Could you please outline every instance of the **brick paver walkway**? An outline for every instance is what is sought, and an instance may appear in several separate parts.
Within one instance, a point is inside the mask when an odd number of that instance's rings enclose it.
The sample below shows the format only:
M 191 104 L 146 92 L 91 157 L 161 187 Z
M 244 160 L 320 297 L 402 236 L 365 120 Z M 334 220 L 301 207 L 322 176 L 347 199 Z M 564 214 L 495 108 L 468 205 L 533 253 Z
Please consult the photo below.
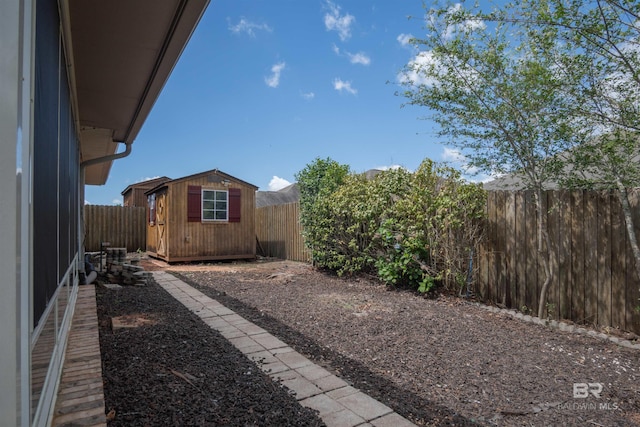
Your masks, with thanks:
M 196 314 L 208 325 L 219 332 L 248 358 L 258 363 L 259 367 L 275 380 L 279 380 L 294 393 L 300 404 L 319 411 L 320 418 L 330 427 L 370 426 L 381 427 L 406 427 L 414 425 L 385 405 L 365 394 L 311 361 L 265 330 L 243 318 L 217 301 L 207 296 L 170 274 L 163 271 L 153 271 L 155 281 L 189 309 Z

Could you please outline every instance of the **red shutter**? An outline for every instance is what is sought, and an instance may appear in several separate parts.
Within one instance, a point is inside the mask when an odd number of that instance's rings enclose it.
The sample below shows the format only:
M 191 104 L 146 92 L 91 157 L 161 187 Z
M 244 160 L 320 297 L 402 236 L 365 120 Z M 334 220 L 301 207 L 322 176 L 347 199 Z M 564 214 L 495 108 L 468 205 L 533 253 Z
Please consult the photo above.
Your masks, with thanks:
M 188 188 L 188 198 L 187 202 L 188 218 L 188 222 L 200 222 L 202 210 L 201 205 L 201 186 L 193 186 L 189 185 Z
M 230 188 L 228 193 L 229 205 L 229 222 L 240 222 L 241 216 L 241 189 L 235 188 Z

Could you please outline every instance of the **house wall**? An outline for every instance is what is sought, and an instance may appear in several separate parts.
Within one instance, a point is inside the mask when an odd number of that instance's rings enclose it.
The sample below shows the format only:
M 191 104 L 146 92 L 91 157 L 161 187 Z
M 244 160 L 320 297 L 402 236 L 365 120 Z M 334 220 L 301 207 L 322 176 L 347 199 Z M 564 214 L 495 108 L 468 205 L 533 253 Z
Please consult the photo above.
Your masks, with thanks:
M 53 402 L 78 285 L 79 211 L 80 189 L 79 154 L 61 34 L 57 0 L 9 0 L 0 2 L 0 95 L 4 106 L 0 111 L 0 191 L 6 201 L 0 205 L 0 269 L 3 274 L 2 297 L 0 301 L 0 386 L 0 425 L 47 425 Z
M 18 0 L 3 0 L 0 4 L 0 89 L 2 104 L 0 112 L 0 190 L 4 200 L 0 205 L 0 270 L 2 274 L 2 296 L 0 300 L 0 387 L 2 394 L 0 401 L 0 425 L 15 426 L 29 426 L 28 405 L 23 404 L 28 398 L 28 345 L 29 329 L 27 300 L 29 287 L 28 256 L 29 252 L 28 205 L 30 166 L 28 161 L 30 148 L 30 115 L 21 113 L 26 109 L 28 114 L 31 92 L 31 66 L 20 67 L 31 55 L 31 37 L 32 27 L 30 2 Z M 27 20 L 21 13 L 23 7 Z
M 168 218 L 167 261 L 243 258 L 255 257 L 255 188 L 231 181 L 227 186 L 220 182 L 212 182 L 208 175 L 189 180 L 173 182 L 169 186 L 168 203 Z M 241 192 L 241 217 L 240 222 L 187 222 L 187 190 L 189 185 L 198 185 L 205 189 L 227 190 L 231 188 L 239 188 Z

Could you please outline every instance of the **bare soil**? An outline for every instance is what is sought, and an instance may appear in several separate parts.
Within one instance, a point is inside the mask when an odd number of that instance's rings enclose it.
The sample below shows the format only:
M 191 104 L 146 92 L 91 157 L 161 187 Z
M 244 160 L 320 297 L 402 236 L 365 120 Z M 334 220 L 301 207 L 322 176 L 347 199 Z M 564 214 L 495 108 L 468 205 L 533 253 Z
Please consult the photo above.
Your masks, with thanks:
M 640 351 L 621 347 L 607 340 L 566 332 L 522 321 L 503 313 L 490 312 L 467 300 L 446 296 L 429 299 L 411 292 L 389 289 L 377 282 L 360 278 L 342 279 L 316 270 L 305 264 L 281 261 L 275 262 L 225 263 L 169 266 L 156 260 L 143 264 L 147 270 L 164 268 L 284 341 L 295 349 L 419 425 L 560 426 L 565 425 L 628 426 L 640 425 Z M 158 325 L 140 327 L 140 335 L 112 334 L 110 339 L 118 339 L 117 347 L 108 342 L 102 346 L 105 367 L 122 348 L 146 346 L 146 351 L 132 352 L 151 373 L 136 382 L 113 378 L 105 382 L 108 405 L 119 406 L 118 399 L 126 399 L 130 388 L 161 372 L 188 391 L 192 387 L 167 369 L 193 374 L 201 387 L 206 382 L 207 366 L 244 364 L 244 356 L 217 338 L 210 338 L 215 332 L 200 332 L 202 322 L 187 319 L 187 312 L 165 326 L 170 328 L 186 322 L 188 328 L 150 343 L 149 329 Z M 227 415 L 226 422 L 201 418 L 201 425 L 285 425 L 271 422 L 262 413 L 245 423 L 226 423 L 236 415 Z M 200 334 L 205 334 L 207 342 L 180 354 L 168 352 L 159 357 L 154 349 L 178 341 L 186 348 L 204 339 Z M 234 380 L 219 384 L 244 408 L 244 389 L 234 389 Z M 184 405 L 212 412 L 212 403 L 205 399 L 192 402 L 183 394 Z M 165 405 L 166 392 L 158 392 L 158 400 L 151 398 L 140 408 Z M 114 311 L 104 310 L 108 298 L 99 295 L 103 323 Z M 314 425 L 311 419 L 299 422 L 290 417 L 289 425 Z M 299 408 L 279 411 L 285 414 L 306 414 Z M 274 393 L 266 385 L 249 393 Z M 216 403 L 214 413 L 231 410 Z M 167 300 L 167 314 L 178 310 Z M 206 362 L 196 362 L 196 374 L 190 368 L 193 358 Z M 149 286 L 157 295 L 165 292 L 154 286 Z M 157 303 L 151 298 L 145 306 Z M 245 364 L 239 372 L 250 368 Z

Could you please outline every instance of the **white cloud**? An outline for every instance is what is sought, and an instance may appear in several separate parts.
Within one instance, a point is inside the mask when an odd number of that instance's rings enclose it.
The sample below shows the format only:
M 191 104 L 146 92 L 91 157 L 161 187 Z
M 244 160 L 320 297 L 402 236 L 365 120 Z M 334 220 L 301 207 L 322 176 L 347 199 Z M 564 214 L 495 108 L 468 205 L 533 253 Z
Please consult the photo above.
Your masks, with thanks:
M 306 100 L 310 100 L 314 99 L 315 95 L 315 93 L 313 92 L 310 92 L 306 93 L 301 93 L 301 97 L 305 99 Z
M 286 66 L 285 62 L 281 62 L 276 64 L 271 67 L 272 74 L 265 78 L 265 83 L 270 87 L 275 88 L 279 86 L 280 80 L 280 76 L 282 71 Z
M 117 199 L 113 199 L 112 202 L 113 205 L 122 205 L 122 199 L 116 198 Z
M 424 85 L 430 86 L 434 85 L 437 81 L 435 78 L 427 77 L 422 70 L 431 67 L 439 67 L 432 52 L 428 51 L 424 51 L 418 53 L 407 65 L 407 70 L 400 73 L 398 77 L 400 83 L 406 84 L 410 84 L 415 86 Z
M 327 31 L 336 31 L 343 42 L 351 37 L 351 26 L 355 21 L 355 17 L 349 14 L 341 15 L 341 7 L 327 0 L 326 6 L 330 11 L 324 15 L 324 21 Z
M 397 37 L 397 41 L 403 46 L 411 46 L 410 41 L 410 40 L 414 38 L 412 34 L 406 34 L 402 33 Z
M 471 32 L 479 29 L 481 30 L 486 28 L 486 25 L 483 20 L 474 18 L 465 11 L 461 3 L 457 3 L 448 8 L 446 15 L 442 17 L 432 12 L 428 19 L 433 23 L 440 20 L 445 23 L 441 36 L 446 39 L 450 39 L 457 33 L 467 34 Z M 463 16 L 470 19 L 459 20 L 459 16 Z M 456 18 L 452 24 L 451 21 L 455 15 Z
M 136 183 L 140 183 L 142 182 L 151 180 L 160 178 L 160 176 L 156 176 L 152 177 L 148 177 L 140 178 L 136 181 Z
M 361 52 L 354 54 L 348 52 L 346 53 L 349 58 L 351 63 L 356 64 L 368 65 L 371 63 L 371 59 L 366 54 Z
M 386 166 L 380 166 L 373 168 L 375 169 L 384 171 L 389 170 L 403 169 L 407 170 L 403 166 L 395 164 L 394 165 Z
M 461 169 L 465 174 L 469 174 L 476 175 L 479 171 L 477 167 L 470 166 L 466 157 L 460 150 L 444 147 L 443 152 L 441 155 L 442 160 L 450 164 L 454 167 Z
M 371 61 L 369 56 L 363 52 L 359 52 L 355 54 L 347 51 L 344 52 L 344 55 L 341 54 L 341 50 L 337 45 L 333 44 L 332 49 L 337 56 L 344 56 L 348 57 L 350 62 L 354 64 L 370 65 Z
M 291 185 L 291 182 L 283 178 L 274 175 L 268 185 L 268 190 L 271 191 L 277 191 L 290 185 Z
M 254 23 L 250 21 L 243 17 L 242 16 L 237 24 L 233 25 L 227 20 L 229 23 L 229 29 L 232 33 L 237 34 L 245 33 L 252 37 L 255 37 L 255 31 L 259 30 L 268 32 L 272 32 L 272 29 L 266 24 L 260 24 Z
M 85 199 L 85 200 L 84 204 L 86 205 L 90 205 L 93 204 L 89 201 Z
M 352 89 L 351 82 L 349 81 L 342 81 L 341 79 L 337 78 L 333 80 L 333 83 L 334 89 L 340 92 L 345 91 L 349 93 L 354 95 L 357 94 L 357 90 L 353 88 Z
M 458 149 L 454 149 L 446 147 L 444 147 L 443 152 L 441 156 L 444 161 L 449 162 L 454 162 L 458 163 L 462 162 L 466 162 L 466 159 L 464 155 Z

